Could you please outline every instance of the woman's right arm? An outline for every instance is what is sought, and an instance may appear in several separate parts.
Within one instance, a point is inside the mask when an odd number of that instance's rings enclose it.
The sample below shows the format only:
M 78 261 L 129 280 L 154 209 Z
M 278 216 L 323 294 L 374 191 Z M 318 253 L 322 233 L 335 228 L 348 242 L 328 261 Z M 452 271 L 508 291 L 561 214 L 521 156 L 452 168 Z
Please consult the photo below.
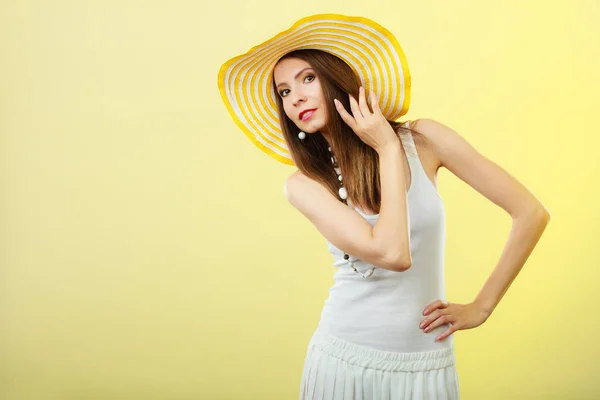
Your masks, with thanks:
M 325 187 L 298 171 L 288 178 L 284 186 L 285 195 L 289 202 L 311 221 L 320 233 L 337 248 L 365 262 L 381 268 L 399 272 L 407 270 L 411 264 L 410 250 L 407 223 L 407 215 L 406 188 L 400 141 L 393 145 L 387 146 L 378 151 L 379 155 L 381 187 L 382 195 L 379 219 L 373 227 L 359 214 L 333 196 Z
M 406 194 L 406 181 L 402 155 L 403 151 L 399 139 L 378 151 L 381 188 L 381 201 L 379 217 L 373 228 L 373 236 L 378 241 L 378 245 L 385 249 L 389 259 L 394 260 L 406 270 L 411 266 L 412 262 L 410 251 L 408 212 L 408 206 Z

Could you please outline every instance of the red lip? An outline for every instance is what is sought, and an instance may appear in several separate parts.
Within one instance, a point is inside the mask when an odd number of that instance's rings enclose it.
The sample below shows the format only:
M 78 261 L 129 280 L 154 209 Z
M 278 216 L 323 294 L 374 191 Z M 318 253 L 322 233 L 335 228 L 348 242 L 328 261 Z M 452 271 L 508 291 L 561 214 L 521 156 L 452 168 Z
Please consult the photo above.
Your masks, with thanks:
M 315 111 L 317 109 L 306 109 L 299 113 L 299 119 L 302 119 L 302 116 L 307 112 L 311 111 Z

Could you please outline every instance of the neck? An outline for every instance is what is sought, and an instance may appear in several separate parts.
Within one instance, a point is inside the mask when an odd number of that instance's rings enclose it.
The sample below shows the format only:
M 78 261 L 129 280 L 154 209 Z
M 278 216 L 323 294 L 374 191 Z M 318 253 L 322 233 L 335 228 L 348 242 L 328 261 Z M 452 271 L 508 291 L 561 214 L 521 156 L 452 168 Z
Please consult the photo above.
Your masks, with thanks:
M 328 144 L 328 145 L 332 150 L 333 152 L 332 142 L 329 135 L 327 131 L 321 130 L 320 132 Z

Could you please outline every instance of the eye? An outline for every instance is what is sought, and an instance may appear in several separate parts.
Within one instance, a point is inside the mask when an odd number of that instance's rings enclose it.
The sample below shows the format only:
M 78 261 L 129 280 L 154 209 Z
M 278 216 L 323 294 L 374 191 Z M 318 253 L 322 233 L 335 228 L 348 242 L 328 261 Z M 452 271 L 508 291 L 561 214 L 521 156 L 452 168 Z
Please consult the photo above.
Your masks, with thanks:
M 307 78 L 311 78 L 310 82 L 314 81 L 315 77 L 314 75 L 310 74 L 309 74 L 305 76 L 304 80 L 305 82 Z M 279 94 L 281 97 L 285 97 L 285 92 L 289 90 L 290 89 L 285 89 L 281 91 L 280 90 Z

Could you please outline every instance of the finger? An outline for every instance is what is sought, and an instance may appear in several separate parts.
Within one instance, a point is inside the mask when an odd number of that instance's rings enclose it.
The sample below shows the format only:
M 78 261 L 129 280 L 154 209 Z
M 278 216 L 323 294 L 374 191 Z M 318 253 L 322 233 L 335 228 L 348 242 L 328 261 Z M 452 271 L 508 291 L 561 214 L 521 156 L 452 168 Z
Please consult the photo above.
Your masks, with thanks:
M 446 301 L 438 299 L 426 307 L 423 312 L 423 315 L 427 315 L 434 310 L 438 308 L 444 308 L 448 307 L 450 303 Z
M 458 330 L 456 324 L 454 324 L 451 326 L 445 331 L 441 334 L 436 337 L 435 340 L 436 341 L 440 341 L 444 339 L 452 334 Z
M 378 100 L 374 91 L 375 90 L 371 90 L 370 92 L 371 96 L 371 108 L 372 108 L 374 113 L 376 114 L 381 113 L 381 110 L 378 103 Z
M 451 315 L 441 315 L 440 317 L 435 320 L 428 326 L 424 329 L 425 334 L 426 333 L 440 326 L 447 324 L 452 324 L 454 319 Z
M 447 309 L 437 309 L 434 311 L 420 323 L 419 328 L 423 329 L 425 328 L 434 321 L 441 317 L 442 316 L 446 315 L 450 315 L 450 311 Z
M 356 122 L 352 116 L 348 113 L 343 105 L 339 100 L 335 99 L 334 98 L 334 103 L 338 112 L 340 115 L 343 121 L 352 129 L 356 126 Z
M 420 323 L 419 327 L 422 329 L 426 327 L 433 321 L 437 319 L 442 314 L 440 310 L 435 310 L 427 317 Z
M 350 105 L 352 112 L 352 114 L 357 123 L 359 123 L 359 121 L 363 119 L 363 116 L 361 112 L 358 104 L 356 100 L 352 95 L 349 95 L 350 99 Z
M 371 112 L 368 107 L 365 95 L 365 91 L 363 86 L 360 86 L 359 91 L 359 107 L 363 116 L 365 117 L 370 116 Z

